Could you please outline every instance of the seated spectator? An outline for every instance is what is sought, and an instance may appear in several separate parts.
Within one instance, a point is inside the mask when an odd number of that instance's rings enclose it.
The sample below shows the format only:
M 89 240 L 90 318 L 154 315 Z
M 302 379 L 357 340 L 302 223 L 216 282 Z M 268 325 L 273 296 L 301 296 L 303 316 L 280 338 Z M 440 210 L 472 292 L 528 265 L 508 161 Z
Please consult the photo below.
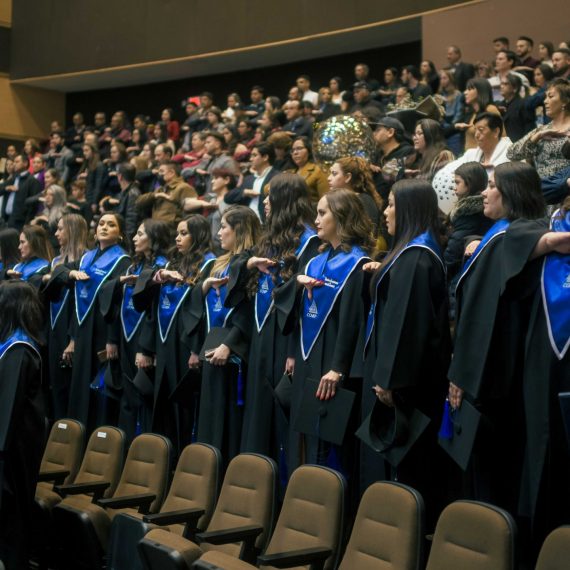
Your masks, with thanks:
M 520 79 L 523 86 L 520 93 L 521 97 L 525 97 L 528 93 L 530 87 L 530 83 L 527 77 L 524 75 L 513 70 L 517 63 L 517 57 L 515 53 L 509 50 L 502 50 L 497 53 L 495 61 L 495 69 L 497 74 L 488 80 L 491 86 L 493 98 L 495 102 L 501 100 L 500 85 L 502 80 L 510 73 L 516 74 Z
M 353 86 L 353 91 L 354 105 L 350 108 L 351 113 L 358 111 L 362 111 L 364 114 L 367 109 L 372 108 L 380 112 L 383 112 L 382 104 L 378 101 L 372 99 L 371 94 L 372 89 L 369 84 L 364 81 L 358 81 Z
M 396 107 L 400 106 L 408 97 L 411 101 L 411 97 L 407 86 L 403 85 L 402 85 L 397 88 L 395 96 L 395 105 Z
M 107 123 L 106 114 L 103 112 L 95 112 L 93 120 L 93 132 L 99 137 L 102 135 L 107 127 Z
M 532 53 L 534 45 L 534 41 L 528 36 L 520 36 L 516 43 L 515 52 L 519 60 L 518 64 L 514 67 L 514 71 L 521 73 L 528 79 L 529 83 L 532 83 L 534 70 L 540 63 L 540 61 L 532 57 Z
M 447 48 L 447 58 L 449 65 L 449 69 L 453 74 L 454 78 L 454 82 L 458 90 L 462 92 L 465 90 L 468 80 L 475 76 L 475 69 L 473 65 L 461 61 L 462 55 L 460 48 L 454 45 L 452 45 Z
M 310 78 L 308 75 L 300 75 L 296 81 L 296 85 L 300 92 L 302 102 L 307 101 L 311 103 L 315 108 L 318 103 L 318 94 L 310 89 L 311 85 Z
M 219 169 L 215 169 L 212 173 L 212 190 L 213 196 L 207 206 L 209 213 L 207 217 L 210 224 L 212 240 L 217 253 L 221 251 L 220 240 L 218 235 L 221 225 L 222 216 L 229 205 L 225 200 L 226 195 L 235 188 L 237 181 L 236 176 L 227 170 Z
M 161 121 L 165 123 L 167 128 L 167 138 L 172 141 L 175 146 L 178 142 L 180 135 L 180 126 L 178 121 L 174 120 L 174 113 L 172 108 L 164 108 L 161 113 Z
M 239 94 L 234 92 L 228 95 L 227 100 L 227 105 L 226 109 L 222 112 L 222 118 L 225 123 L 231 124 L 235 124 L 240 115 L 244 112 L 243 109 L 243 105 Z
M 317 121 L 324 121 L 333 116 L 340 114 L 340 105 L 332 103 L 332 94 L 329 87 L 321 87 L 319 90 L 319 98 L 318 107 L 313 111 Z
M 399 87 L 398 72 L 397 68 L 393 67 L 387 67 L 384 72 L 384 82 L 376 92 L 376 97 L 379 98 L 381 104 L 385 107 L 391 103 L 395 103 L 397 87 Z
M 476 75 L 474 76 L 481 78 L 490 79 L 494 74 L 494 70 L 493 65 L 485 61 L 477 61 L 475 64 Z
M 104 179 L 107 173 L 105 166 L 101 162 L 98 149 L 89 144 L 84 144 L 82 148 L 83 154 L 83 160 L 78 175 L 76 179 L 81 180 L 85 180 L 86 186 L 86 197 L 88 202 L 93 206 L 97 205 L 99 198 L 102 194 Z
M 288 101 L 301 101 L 301 93 L 298 87 L 296 85 L 292 87 L 291 87 L 288 92 Z
M 315 108 L 311 101 L 302 101 L 303 116 L 310 122 L 313 123 L 314 121 L 314 112 Z
M 188 185 L 179 175 L 179 168 L 177 164 L 171 161 L 160 165 L 158 169 L 159 175 L 159 180 L 164 184 L 156 190 L 139 196 L 136 202 L 140 214 L 140 218 L 143 219 L 148 217 L 170 223 L 177 223 L 183 218 L 183 210 L 184 200 L 187 198 L 198 197 L 195 189 Z
M 430 87 L 432 94 L 439 92 L 440 78 L 434 63 L 428 60 L 423 60 L 420 65 L 421 82 L 429 87 Z
M 292 160 L 295 167 L 290 171 L 301 176 L 307 184 L 311 202 L 316 205 L 319 200 L 328 190 L 328 182 L 325 173 L 313 161 L 311 145 L 309 138 L 305 136 L 298 136 L 293 141 L 291 152 Z
M 567 167 L 552 175 L 541 179 L 541 187 L 546 203 L 551 205 L 563 203 L 570 193 L 570 166 Z M 561 150 L 562 157 L 570 161 L 570 139 L 567 139 Z
M 436 173 L 455 158 L 452 152 L 446 147 L 445 140 L 442 129 L 438 122 L 432 119 L 421 119 L 416 125 L 413 137 L 413 142 L 417 157 L 415 164 L 405 172 L 406 176 L 419 178 L 431 181 Z
M 74 155 L 72 150 L 65 146 L 63 136 L 61 132 L 55 131 L 51 133 L 48 153 L 43 155 L 43 158 L 48 168 L 53 168 L 58 172 L 58 176 L 61 178 L 64 185 L 69 181 L 69 171 L 68 160 L 72 159 Z
M 460 131 L 464 132 L 465 138 L 465 150 L 471 149 L 476 147 L 475 132 L 474 122 L 477 115 L 484 112 L 489 113 L 493 113 L 500 116 L 500 110 L 493 104 L 491 87 L 487 80 L 480 78 L 469 79 L 464 95 L 465 96 L 466 114 L 466 122 L 455 123 L 455 128 Z
M 265 112 L 276 113 L 281 111 L 282 106 L 281 101 L 279 97 L 273 96 L 268 96 L 265 100 Z
M 67 203 L 67 209 L 72 212 L 77 213 L 83 216 L 89 227 L 93 216 L 93 211 L 89 203 L 86 198 L 86 185 L 85 180 L 74 180 L 71 185 L 71 196 Z
M 293 169 L 295 166 L 291 157 L 290 151 L 292 144 L 292 139 L 290 135 L 281 131 L 273 133 L 268 137 L 267 142 L 274 146 L 276 157 L 273 167 L 281 172 Z
M 104 172 L 99 194 L 94 194 L 94 198 L 98 204 L 102 198 L 109 196 L 115 197 L 120 191 L 120 187 L 117 176 L 117 169 L 119 165 L 128 161 L 125 145 L 118 141 L 114 141 L 110 147 L 110 157 L 104 160 L 105 173 Z
M 570 49 L 561 47 L 560 47 L 553 52 L 552 58 L 553 70 L 556 78 L 570 79 Z
M 227 145 L 227 151 L 229 155 L 233 157 L 236 161 L 241 162 L 247 161 L 249 159 L 250 151 L 244 144 L 239 141 L 240 136 L 236 127 L 232 125 L 226 125 L 222 131 L 224 137 Z
M 46 170 L 46 164 L 41 154 L 36 154 L 31 161 L 32 165 L 32 173 L 34 177 L 39 181 L 42 187 L 42 191 L 45 187 L 45 183 L 44 179 Z
M 198 116 L 198 105 L 193 101 L 188 101 L 185 105 L 186 118 L 181 127 L 181 131 L 183 134 L 183 142 L 178 152 L 188 152 L 191 147 L 191 137 L 193 133 L 201 130 L 203 123 L 202 119 Z
M 545 103 L 546 113 L 551 120 L 549 124 L 536 128 L 510 147 L 508 151 L 509 160 L 523 160 L 532 161 L 541 179 L 554 175 L 570 165 L 570 161 L 563 157 L 561 150 L 570 131 L 570 82 L 564 79 L 557 78 L 548 86 Z
M 240 143 L 244 145 L 249 151 L 255 143 L 253 140 L 254 134 L 255 122 L 245 119 L 240 119 L 237 124 L 237 130 Z
M 206 114 L 206 119 L 208 123 L 207 128 L 208 131 L 212 131 L 223 132 L 225 125 L 222 118 L 222 112 L 217 106 L 213 106 L 209 108 Z
M 464 108 L 464 101 L 462 93 L 456 88 L 455 81 L 455 76 L 451 70 L 442 70 L 440 73 L 440 93 L 444 99 L 444 110 L 445 112 L 442 124 L 444 135 L 448 146 L 456 156 L 462 153 L 464 147 L 463 138 L 463 133 L 455 128 L 455 124 L 463 122 Z
M 371 91 L 375 91 L 379 89 L 380 85 L 379 81 L 375 79 L 370 77 L 370 70 L 368 65 L 364 63 L 357 63 L 354 69 L 354 74 L 355 82 L 366 82 L 369 86 Z
M 506 51 L 510 49 L 510 42 L 508 38 L 504 36 L 500 36 L 492 40 L 493 46 L 493 48 L 495 55 L 501 51 Z
M 31 220 L 31 225 L 38 225 L 43 227 L 47 232 L 52 248 L 58 251 L 59 247 L 55 234 L 59 220 L 67 210 L 67 196 L 64 188 L 56 185 L 51 185 L 46 189 L 42 198 L 40 198 L 44 205 L 43 212 Z M 35 196 L 27 200 L 35 200 Z
M 40 148 L 37 140 L 33 138 L 28 138 L 25 142 L 23 151 L 28 158 L 30 166 L 30 173 L 34 174 L 33 173 L 33 167 L 32 162 L 34 157 L 40 155 Z
M 126 147 L 127 155 L 128 153 L 129 158 L 140 154 L 147 140 L 147 129 L 145 128 L 137 127 L 133 129 L 130 145 Z
M 244 112 L 245 118 L 250 120 L 257 121 L 260 115 L 264 112 L 265 108 L 264 93 L 264 88 L 258 85 L 254 85 L 251 89 L 250 94 L 250 104 L 244 108 Z
M 335 76 L 329 80 L 329 87 L 331 92 L 332 100 L 331 98 L 332 103 L 340 106 L 342 101 L 342 97 L 344 93 L 343 86 L 343 82 L 341 77 Z
M 205 158 L 208 160 L 203 167 L 196 169 L 196 174 L 203 177 L 198 190 L 201 196 L 204 192 L 209 200 L 211 191 L 211 174 L 214 169 L 221 169 L 228 170 L 238 176 L 240 173 L 239 167 L 234 158 L 228 155 L 228 146 L 224 137 L 221 133 L 213 132 L 207 132 L 204 144 L 206 152 Z
M 84 139 L 84 132 L 86 127 L 83 114 L 78 112 L 73 115 L 72 120 L 72 125 L 65 133 L 65 144 L 74 151 L 75 148 L 79 149 Z
M 544 103 L 547 86 L 554 77 L 554 72 L 550 66 L 545 63 L 541 63 L 534 71 L 534 83 L 536 87 L 531 88 L 531 95 L 523 100 L 528 112 L 533 116 L 535 126 L 540 126 L 551 121 L 546 115 L 544 107 Z
M 535 124 L 534 118 L 529 111 L 524 101 L 519 95 L 522 84 L 519 77 L 510 72 L 505 78 L 501 80 L 501 94 L 504 100 L 498 103 L 498 107 L 503 113 L 503 120 L 507 136 L 515 143 L 534 128 Z
M 283 126 L 283 130 L 292 136 L 304 136 L 308 137 L 312 135 L 312 124 L 303 115 L 302 104 L 298 101 L 288 101 L 285 105 L 285 114 L 288 122 Z
M 407 65 L 402 68 L 401 77 L 402 84 L 406 86 L 411 97 L 414 102 L 419 102 L 433 93 L 429 86 L 425 85 L 420 82 L 422 77 L 418 68 L 412 65 Z
M 276 113 L 272 113 L 266 110 L 262 115 L 258 121 L 258 125 L 263 127 L 271 133 L 281 130 L 281 126 L 280 117 L 283 114 L 280 112 Z
M 153 137 L 151 142 L 156 145 L 163 145 L 169 147 L 172 155 L 175 153 L 175 146 L 174 142 L 169 137 L 167 123 L 163 121 L 159 121 L 154 125 L 153 132 Z
M 123 112 L 117 111 L 112 116 L 110 126 L 106 127 L 99 139 L 99 145 L 103 155 L 106 156 L 107 152 L 110 147 L 112 141 L 116 140 L 124 144 L 128 144 L 131 139 L 131 133 L 126 123 L 126 118 Z
M 552 56 L 554 52 L 554 46 L 552 42 L 548 41 L 544 41 L 539 44 L 538 48 L 539 58 L 541 63 L 548 65 L 552 68 Z

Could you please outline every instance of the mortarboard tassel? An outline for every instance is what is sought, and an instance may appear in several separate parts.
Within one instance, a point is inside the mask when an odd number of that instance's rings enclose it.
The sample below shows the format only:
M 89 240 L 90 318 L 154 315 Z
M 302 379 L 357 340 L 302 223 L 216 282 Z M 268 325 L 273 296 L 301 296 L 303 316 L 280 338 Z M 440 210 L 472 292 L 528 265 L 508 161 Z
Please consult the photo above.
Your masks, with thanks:
M 243 383 L 243 377 L 241 359 L 238 365 L 237 388 L 237 405 L 240 407 L 244 406 L 244 397 L 243 392 L 244 388 Z
M 438 437 L 442 439 L 451 440 L 453 437 L 453 421 L 451 417 L 452 411 L 450 406 L 449 399 L 446 399 L 444 406 L 444 410 L 441 424 L 440 429 L 438 433 Z
M 279 472 L 280 484 L 284 489 L 287 485 L 288 479 L 288 471 L 287 466 L 286 455 L 285 450 L 283 444 L 280 444 L 279 449 Z

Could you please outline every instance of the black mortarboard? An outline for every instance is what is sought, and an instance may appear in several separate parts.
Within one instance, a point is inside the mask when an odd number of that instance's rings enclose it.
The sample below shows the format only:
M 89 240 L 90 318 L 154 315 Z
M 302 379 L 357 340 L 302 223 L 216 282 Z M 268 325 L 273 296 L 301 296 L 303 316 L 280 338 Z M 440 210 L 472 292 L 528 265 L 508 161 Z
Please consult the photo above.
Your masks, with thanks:
M 171 392 L 169 398 L 173 401 L 185 407 L 193 409 L 195 404 L 196 394 L 200 389 L 201 374 L 200 374 L 199 370 L 188 369 Z
M 230 329 L 222 327 L 212 327 L 207 335 L 199 355 L 200 360 L 207 361 L 205 354 L 209 351 L 215 349 L 224 343 L 230 331 Z M 248 355 L 238 354 L 236 355 L 243 359 Z
M 342 444 L 356 394 L 348 389 L 337 388 L 335 396 L 329 400 L 321 400 L 316 397 L 319 382 L 306 377 L 304 384 L 301 405 L 295 422 L 294 429 L 302 433 L 315 436 L 321 439 L 338 445 Z
M 417 408 L 408 408 L 394 399 L 395 406 L 390 407 L 377 400 L 371 412 L 365 419 L 356 434 L 363 442 L 383 456 L 392 466 L 397 467 L 428 426 L 431 420 Z
M 122 387 L 120 365 L 118 360 L 109 360 L 101 366 L 90 386 L 90 388 L 98 392 L 107 397 L 117 400 L 121 399 Z
M 288 373 L 284 373 L 274 389 L 274 395 L 277 401 L 282 408 L 285 412 L 289 412 L 291 404 L 292 392 L 292 381 L 291 377 Z
M 398 119 L 404 126 L 406 130 L 409 134 L 413 134 L 415 130 L 416 124 L 419 120 L 428 117 L 425 113 L 418 111 L 415 109 L 399 109 L 387 113 L 387 117 Z
M 153 380 L 154 372 L 154 368 L 147 369 L 145 368 L 138 368 L 137 372 L 134 377 L 132 381 L 133 385 L 142 396 L 147 397 L 151 397 L 154 392 L 154 384 Z
M 481 419 L 481 413 L 468 401 L 463 399 L 460 407 L 456 410 L 450 412 L 451 430 L 451 438 L 446 438 L 438 437 L 439 444 L 461 468 L 465 471 L 469 463 Z

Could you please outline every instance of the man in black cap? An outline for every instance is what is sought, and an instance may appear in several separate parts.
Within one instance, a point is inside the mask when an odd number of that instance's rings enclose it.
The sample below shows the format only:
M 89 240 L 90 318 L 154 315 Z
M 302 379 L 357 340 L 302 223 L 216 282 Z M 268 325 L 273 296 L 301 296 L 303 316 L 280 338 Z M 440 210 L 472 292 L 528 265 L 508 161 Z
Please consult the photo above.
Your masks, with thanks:
M 350 112 L 360 111 L 366 114 L 369 108 L 373 108 L 381 112 L 384 110 L 381 103 L 371 98 L 371 89 L 369 85 L 366 81 L 358 81 L 353 84 L 353 94 L 355 103 L 350 110 Z

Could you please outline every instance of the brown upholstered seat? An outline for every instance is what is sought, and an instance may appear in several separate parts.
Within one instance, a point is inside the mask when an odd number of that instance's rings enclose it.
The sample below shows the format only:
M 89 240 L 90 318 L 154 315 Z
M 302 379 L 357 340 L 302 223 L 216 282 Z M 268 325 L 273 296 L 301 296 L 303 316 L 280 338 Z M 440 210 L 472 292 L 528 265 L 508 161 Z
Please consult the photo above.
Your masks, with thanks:
M 390 482 L 377 482 L 370 486 L 362 496 L 349 542 L 338 570 L 415 570 L 421 567 L 423 561 L 424 521 L 424 506 L 422 497 L 416 490 L 401 484 Z
M 514 569 L 516 527 L 512 518 L 506 511 L 484 503 L 469 501 L 456 501 L 444 509 L 437 523 L 432 546 L 426 570 L 485 570 L 510 570 Z
M 566 570 L 570 564 L 570 526 L 563 526 L 556 529 L 549 534 L 542 545 L 535 570 Z
M 137 507 L 142 508 L 147 512 L 156 512 L 162 503 L 166 492 L 170 463 L 171 445 L 167 438 L 154 434 L 143 434 L 135 438 L 129 449 L 119 481 L 113 494 L 109 497 L 87 502 L 83 499 L 78 502 L 76 497 L 67 497 L 54 510 L 54 515 L 62 541 L 63 548 L 76 568 L 101 568 L 109 537 L 109 530 L 114 516 L 119 512 L 135 512 Z
M 158 525 L 176 535 L 182 536 L 186 528 L 186 523 L 164 525 L 170 519 L 175 521 L 178 516 L 182 521 L 186 511 L 193 509 L 201 509 L 204 513 L 198 518 L 189 518 L 188 530 L 205 530 L 211 518 L 219 489 L 221 477 L 221 454 L 215 447 L 206 444 L 194 443 L 185 448 L 179 458 L 168 494 L 158 515 L 150 515 L 152 522 L 143 521 L 143 513 L 120 513 L 113 518 L 108 551 L 108 565 L 115 570 L 138 570 L 142 568 L 137 549 L 138 542 L 151 530 Z
M 265 545 L 272 527 L 276 499 L 277 469 L 274 461 L 261 455 L 245 453 L 237 456 L 229 464 L 222 486 L 219 499 L 207 530 L 206 536 L 213 532 L 254 525 L 262 530 L 255 540 L 255 548 L 258 553 Z M 232 558 L 237 558 L 244 550 L 244 544 L 240 542 L 218 545 L 204 541 L 199 545 L 181 536 L 161 529 L 156 529 L 150 531 L 140 543 L 139 549 L 145 568 L 154 568 L 164 570 L 189 567 L 195 560 L 205 553 L 221 552 Z

